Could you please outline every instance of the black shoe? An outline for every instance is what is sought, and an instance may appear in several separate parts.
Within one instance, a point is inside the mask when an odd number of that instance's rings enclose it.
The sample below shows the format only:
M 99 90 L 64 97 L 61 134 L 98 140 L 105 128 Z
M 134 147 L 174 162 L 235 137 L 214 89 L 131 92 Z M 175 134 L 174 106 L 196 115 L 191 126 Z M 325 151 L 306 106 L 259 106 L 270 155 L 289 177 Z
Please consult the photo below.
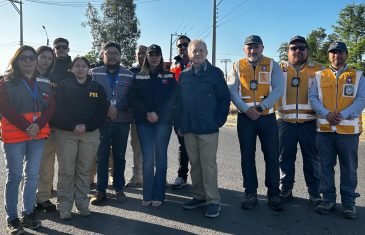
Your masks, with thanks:
M 21 227 L 20 220 L 17 218 L 13 220 L 8 222 L 7 225 L 7 233 L 10 234 L 20 235 L 21 234 L 25 234 L 25 233 L 22 226 Z
M 314 194 L 309 194 L 309 199 L 311 203 L 313 206 L 317 206 L 321 203 L 322 199 L 321 195 L 318 193 L 312 193 Z
M 321 201 L 319 205 L 315 208 L 315 212 L 319 213 L 320 214 L 328 214 L 330 211 L 335 210 L 336 206 L 337 205 L 333 202 L 323 201 Z
M 279 196 L 272 196 L 268 198 L 268 204 L 271 209 L 275 211 L 282 211 L 284 210 L 283 207 L 281 200 Z
M 52 201 L 48 200 L 43 202 L 38 202 L 36 205 L 36 209 L 39 210 L 49 212 L 55 212 L 56 210 L 56 205 L 51 202 Z
M 90 200 L 90 204 L 95 205 L 97 205 L 106 200 L 106 193 L 98 192 L 93 196 L 92 196 Z
M 288 201 L 293 198 L 292 189 L 287 189 L 289 190 L 284 190 L 280 191 L 280 198 L 282 202 L 284 202 Z
M 342 212 L 344 217 L 348 219 L 356 219 L 357 217 L 357 213 L 355 205 L 343 205 Z
M 241 208 L 244 209 L 252 209 L 257 203 L 257 194 L 254 194 L 246 193 L 241 204 Z
M 207 205 L 206 200 L 201 200 L 194 198 L 191 199 L 191 200 L 183 204 L 183 208 L 186 209 L 191 209 L 189 210 L 195 209 L 199 207 L 205 206 Z
M 42 227 L 42 222 L 36 219 L 35 218 L 33 213 L 31 214 L 23 214 L 20 220 L 21 227 L 22 226 L 31 229 L 36 229 Z

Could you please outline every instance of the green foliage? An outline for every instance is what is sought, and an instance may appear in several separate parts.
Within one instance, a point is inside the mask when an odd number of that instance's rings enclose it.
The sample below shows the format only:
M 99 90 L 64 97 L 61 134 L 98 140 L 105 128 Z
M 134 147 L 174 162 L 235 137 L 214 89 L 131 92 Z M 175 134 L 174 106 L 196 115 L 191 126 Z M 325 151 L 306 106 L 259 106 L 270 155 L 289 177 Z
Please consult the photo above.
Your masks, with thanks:
M 346 43 L 349 51 L 348 64 L 355 67 L 355 68 L 365 70 L 365 4 L 348 4 L 340 11 L 338 20 L 336 25 L 332 26 L 335 33 L 327 34 L 325 29 L 321 27 L 311 31 L 306 38 L 309 48 L 309 58 L 325 65 L 329 65 L 327 53 L 327 50 L 330 44 L 335 41 L 342 41 Z M 286 56 L 287 52 L 284 48 L 285 43 L 282 43 L 278 51 L 281 60 Z
M 288 49 L 288 44 L 287 42 L 283 42 L 280 46 L 278 50 L 277 51 L 279 54 L 279 61 L 287 61 L 288 59 L 287 51 Z
M 133 0 L 105 0 L 101 7 L 102 16 L 99 16 L 99 12 L 93 5 L 89 3 L 86 12 L 87 21 L 83 23 L 83 26 L 89 26 L 91 34 L 93 38 L 93 50 L 88 54 L 93 55 L 97 55 L 102 45 L 110 41 L 112 41 L 120 44 L 122 52 L 121 61 L 123 65 L 127 67 L 131 66 L 134 61 L 134 56 L 138 38 L 140 37 L 140 31 L 138 28 L 138 21 L 135 12 L 136 5 L 135 5 Z
M 95 64 L 98 60 L 98 55 L 97 51 L 91 50 L 93 51 L 89 51 L 85 56 L 90 62 L 90 64 Z
M 349 4 L 339 13 L 339 17 L 337 21 L 337 25 L 333 26 L 334 31 L 338 34 L 340 39 L 345 42 L 349 50 L 349 55 L 348 62 L 356 67 L 360 68 L 365 69 L 365 63 L 364 59 L 365 53 L 365 3 L 361 4 Z

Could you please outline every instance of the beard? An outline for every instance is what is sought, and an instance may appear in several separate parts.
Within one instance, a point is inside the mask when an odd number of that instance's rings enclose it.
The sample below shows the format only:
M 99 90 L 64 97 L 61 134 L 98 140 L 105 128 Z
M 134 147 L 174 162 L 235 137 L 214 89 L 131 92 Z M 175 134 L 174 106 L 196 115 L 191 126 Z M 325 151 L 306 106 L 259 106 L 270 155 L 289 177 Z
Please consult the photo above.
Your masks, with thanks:
M 106 66 L 108 70 L 113 70 L 118 68 L 121 66 L 118 64 L 107 64 Z

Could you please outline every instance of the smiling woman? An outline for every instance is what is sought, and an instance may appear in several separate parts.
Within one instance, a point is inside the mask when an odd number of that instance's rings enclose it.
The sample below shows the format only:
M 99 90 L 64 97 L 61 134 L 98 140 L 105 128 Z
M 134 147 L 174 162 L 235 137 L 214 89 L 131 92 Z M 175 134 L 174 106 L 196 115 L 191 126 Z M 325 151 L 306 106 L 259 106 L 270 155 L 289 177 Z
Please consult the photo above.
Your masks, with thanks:
M 7 180 L 5 188 L 5 205 L 7 217 L 7 229 L 9 233 L 19 234 L 23 232 L 23 226 L 34 229 L 42 226 L 40 221 L 36 220 L 33 216 L 33 208 L 37 187 L 38 173 L 42 155 L 45 139 L 49 134 L 48 122 L 54 110 L 54 102 L 52 96 L 50 85 L 48 80 L 38 77 L 36 72 L 37 60 L 37 55 L 35 50 L 29 46 L 22 46 L 15 53 L 9 64 L 10 69 L 4 79 L 0 84 L 0 114 L 2 115 L 1 124 L 1 137 L 4 144 L 4 155 L 7 171 Z M 19 185 L 23 175 L 23 168 L 24 172 L 23 198 L 22 215 L 19 221 L 17 210 Z

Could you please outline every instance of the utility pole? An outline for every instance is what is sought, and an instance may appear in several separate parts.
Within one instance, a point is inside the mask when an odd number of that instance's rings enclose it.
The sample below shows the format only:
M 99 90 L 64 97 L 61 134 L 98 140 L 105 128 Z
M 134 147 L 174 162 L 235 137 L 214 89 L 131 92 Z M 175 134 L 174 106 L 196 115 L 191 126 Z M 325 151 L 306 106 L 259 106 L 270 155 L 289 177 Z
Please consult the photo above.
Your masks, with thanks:
M 13 6 L 20 16 L 20 46 L 23 46 L 23 18 L 22 3 L 23 5 L 22 0 L 17 1 L 15 0 L 9 0 L 9 1 Z M 17 3 L 21 6 L 19 8 L 14 4 Z
M 221 59 L 221 63 L 225 63 L 225 79 L 227 82 L 227 63 L 230 63 L 231 61 L 231 59 Z
M 170 54 L 169 61 L 172 62 L 172 46 L 176 41 L 177 37 L 182 36 L 182 34 L 178 34 L 174 33 L 176 34 L 171 34 L 170 41 Z M 174 41 L 173 40 L 173 36 L 174 36 L 176 37 Z
M 212 33 L 213 31 L 212 40 L 212 65 L 215 65 L 216 59 L 216 33 L 217 21 L 216 23 L 217 15 L 217 8 L 223 0 L 222 0 L 217 4 L 216 5 L 216 0 L 213 0 L 213 23 L 212 28 L 213 26 Z
M 212 28 L 213 26 L 212 44 L 212 65 L 215 65 L 216 55 L 216 10 L 217 6 L 216 4 L 216 0 L 213 0 L 213 23 Z

